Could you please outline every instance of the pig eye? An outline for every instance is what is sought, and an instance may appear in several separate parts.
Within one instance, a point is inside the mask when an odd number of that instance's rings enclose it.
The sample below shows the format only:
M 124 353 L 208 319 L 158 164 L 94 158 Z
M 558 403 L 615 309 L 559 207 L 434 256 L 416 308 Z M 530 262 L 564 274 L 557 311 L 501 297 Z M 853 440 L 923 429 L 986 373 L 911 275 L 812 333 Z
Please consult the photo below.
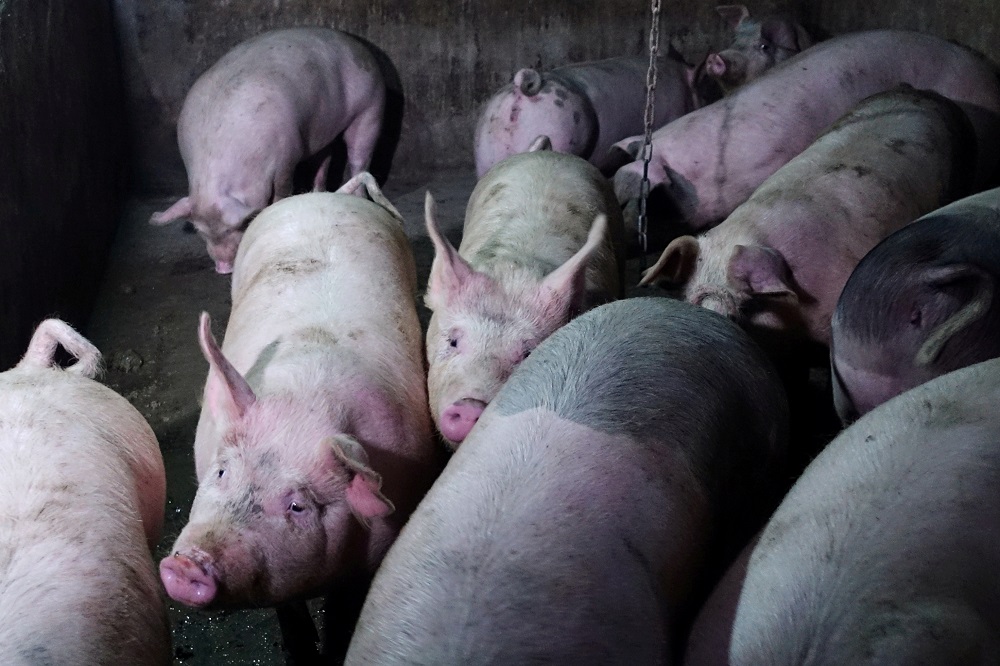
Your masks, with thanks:
M 453 328 L 448 332 L 447 337 L 447 341 L 450 348 L 454 349 L 458 348 L 461 337 L 461 330 L 457 328 Z
M 771 50 L 771 45 L 767 42 L 761 42 L 758 47 L 762 52 L 767 53 Z
M 225 474 L 225 470 L 223 469 L 219 469 L 217 475 L 217 477 L 221 479 Z
M 303 505 L 293 501 L 289 506 L 289 510 L 294 513 L 301 513 L 305 511 L 305 507 Z

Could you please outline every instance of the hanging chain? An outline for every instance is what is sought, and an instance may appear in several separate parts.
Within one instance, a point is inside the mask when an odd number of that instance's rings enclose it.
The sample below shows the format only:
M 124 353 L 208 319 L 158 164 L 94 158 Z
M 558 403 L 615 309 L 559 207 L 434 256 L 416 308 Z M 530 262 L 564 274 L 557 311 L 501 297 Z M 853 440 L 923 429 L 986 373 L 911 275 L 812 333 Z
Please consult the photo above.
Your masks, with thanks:
M 654 116 L 654 96 L 657 80 L 657 60 L 659 47 L 660 19 L 660 0 L 652 0 L 651 9 L 651 26 L 649 36 L 649 63 L 646 80 L 646 101 L 644 115 L 644 121 L 645 131 L 642 151 L 643 167 L 643 172 L 640 190 L 638 225 L 638 232 L 641 251 L 641 266 L 644 271 L 646 267 L 646 256 L 648 249 L 648 239 L 647 200 L 649 195 L 650 185 L 648 174 L 649 165 L 652 155 L 652 139 Z

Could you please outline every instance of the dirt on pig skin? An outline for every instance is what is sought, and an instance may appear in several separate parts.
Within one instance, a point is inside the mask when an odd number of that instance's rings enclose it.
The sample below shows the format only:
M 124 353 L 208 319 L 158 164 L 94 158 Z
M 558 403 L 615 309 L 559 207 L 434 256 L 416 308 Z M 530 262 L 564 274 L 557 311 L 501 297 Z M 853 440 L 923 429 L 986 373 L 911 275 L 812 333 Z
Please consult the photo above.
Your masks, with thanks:
M 126 397 L 148 420 L 160 441 L 167 472 L 167 500 L 164 536 L 155 554 L 156 561 L 164 557 L 186 522 L 197 485 L 193 460 L 193 441 L 208 367 L 197 344 L 198 313 L 208 311 L 221 342 L 230 307 L 230 277 L 216 274 L 200 237 L 178 225 L 167 230 L 147 225 L 150 214 L 167 204 L 166 197 L 132 201 L 123 216 L 95 310 L 84 332 L 107 359 L 103 382 Z M 203 612 L 170 602 L 175 663 L 186 666 L 275 665 L 287 664 L 278 623 L 273 609 Z M 430 188 L 438 202 L 438 220 L 443 232 L 455 245 L 459 244 L 466 203 L 476 181 L 472 167 L 462 170 L 437 172 L 419 180 L 390 178 L 383 191 L 404 216 L 407 234 L 413 244 L 418 274 L 417 307 L 424 331 L 431 315 L 422 302 L 434 249 L 426 233 L 423 216 L 424 194 Z M 349 632 L 337 609 L 326 612 L 322 598 L 309 601 L 310 612 L 330 657 L 346 649 Z M 627 266 L 626 285 L 637 285 L 640 274 L 639 260 L 632 259 Z M 628 296 L 663 294 L 659 289 L 628 287 Z M 340 595 L 331 595 L 331 604 L 345 599 Z

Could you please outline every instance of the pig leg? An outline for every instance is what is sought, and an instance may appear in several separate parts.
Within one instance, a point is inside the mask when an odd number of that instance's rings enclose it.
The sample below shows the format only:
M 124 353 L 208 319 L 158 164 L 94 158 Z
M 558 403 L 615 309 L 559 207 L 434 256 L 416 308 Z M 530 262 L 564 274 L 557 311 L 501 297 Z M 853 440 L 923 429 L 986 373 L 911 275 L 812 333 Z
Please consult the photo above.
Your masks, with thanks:
M 317 646 L 320 638 L 305 602 L 294 602 L 277 607 L 276 612 L 282 636 L 286 660 L 289 664 L 304 665 L 310 665 L 318 663 L 319 653 Z
M 313 192 L 323 192 L 327 190 L 326 184 L 327 184 L 328 173 L 332 157 L 332 155 L 327 155 L 319 167 L 314 180 Z
M 347 159 L 351 177 L 368 169 L 381 131 L 382 118 L 383 112 L 382 105 L 376 105 L 355 118 L 344 132 L 344 138 L 347 148 Z
M 277 172 L 272 186 L 272 194 L 271 203 L 276 202 L 293 194 L 293 173 L 294 165 L 291 165 L 287 170 Z M 321 165 L 321 170 L 324 168 Z

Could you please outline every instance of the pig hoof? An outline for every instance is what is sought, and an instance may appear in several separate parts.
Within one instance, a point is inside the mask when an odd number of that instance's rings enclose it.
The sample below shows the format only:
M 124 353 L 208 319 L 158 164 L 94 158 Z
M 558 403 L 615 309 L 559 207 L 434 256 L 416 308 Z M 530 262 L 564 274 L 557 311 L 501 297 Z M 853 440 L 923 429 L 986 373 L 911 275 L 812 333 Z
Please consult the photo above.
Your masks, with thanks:
M 204 607 L 212 602 L 216 596 L 217 586 L 215 579 L 205 571 L 202 566 L 190 558 L 180 554 L 176 554 L 162 560 L 160 564 L 160 575 L 165 588 L 169 596 L 176 601 L 192 607 Z
M 440 427 L 441 431 L 445 438 L 456 443 L 463 441 L 476 423 L 486 406 L 485 402 L 470 398 L 465 398 L 452 404 L 442 413 Z

